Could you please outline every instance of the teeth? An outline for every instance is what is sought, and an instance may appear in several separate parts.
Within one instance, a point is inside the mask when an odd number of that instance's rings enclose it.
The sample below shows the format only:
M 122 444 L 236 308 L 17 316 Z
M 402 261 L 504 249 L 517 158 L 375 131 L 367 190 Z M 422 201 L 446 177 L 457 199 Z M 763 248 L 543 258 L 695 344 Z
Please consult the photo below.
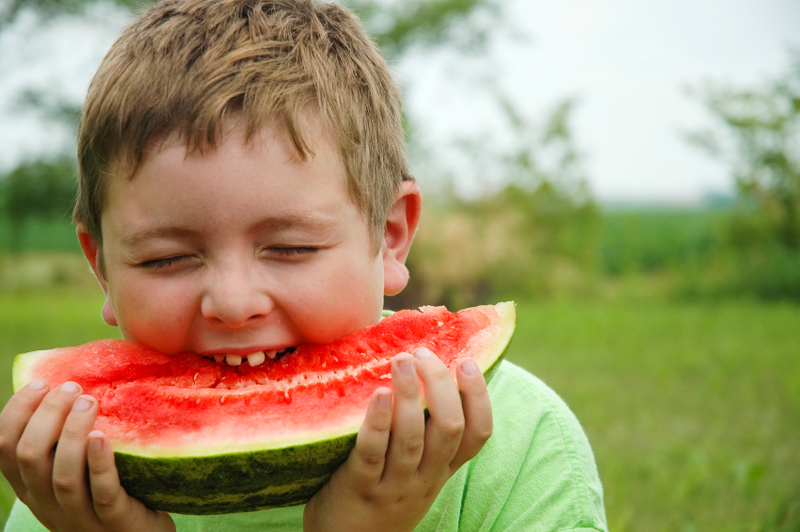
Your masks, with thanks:
M 256 366 L 262 364 L 265 360 L 265 352 L 259 351 L 260 352 L 255 352 L 248 355 L 247 359 L 250 366 Z
M 229 354 L 214 354 L 213 359 L 218 363 L 225 361 L 228 365 L 237 366 L 241 365 L 244 359 L 246 359 L 250 366 L 256 366 L 262 364 L 268 358 L 272 360 L 276 359 L 279 353 L 282 355 L 286 352 L 290 352 L 294 350 L 293 348 L 288 348 L 280 352 L 276 350 L 259 351 L 251 353 L 243 357 L 239 355 Z

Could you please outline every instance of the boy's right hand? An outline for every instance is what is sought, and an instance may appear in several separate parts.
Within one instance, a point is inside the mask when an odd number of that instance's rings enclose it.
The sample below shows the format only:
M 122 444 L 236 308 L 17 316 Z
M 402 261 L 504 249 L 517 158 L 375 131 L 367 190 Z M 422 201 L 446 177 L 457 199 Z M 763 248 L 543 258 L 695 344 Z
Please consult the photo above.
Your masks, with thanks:
M 107 530 L 136 532 L 151 531 L 167 532 L 176 530 L 168 514 L 151 510 L 135 499 L 129 497 L 120 484 L 110 444 L 103 433 L 92 430 L 97 413 L 97 401 L 90 396 L 82 395 L 79 385 L 68 382 L 51 391 L 45 381 L 37 380 L 15 393 L 0 414 L 0 469 L 20 499 L 46 528 L 55 532 L 99 532 Z
M 466 462 L 478 453 L 490 436 L 492 429 L 492 410 L 484 377 L 472 359 L 461 360 L 456 369 L 457 386 L 446 366 L 428 349 L 416 349 L 413 357 L 407 353 L 398 354 L 392 361 L 392 389 L 379 388 L 373 395 L 353 450 L 344 464 L 337 469 L 330 480 L 307 504 L 304 514 L 304 530 L 312 532 L 356 532 L 360 531 L 411 532 L 424 517 L 448 479 Z M 429 416 L 426 420 L 420 388 L 420 380 L 424 388 L 424 397 Z

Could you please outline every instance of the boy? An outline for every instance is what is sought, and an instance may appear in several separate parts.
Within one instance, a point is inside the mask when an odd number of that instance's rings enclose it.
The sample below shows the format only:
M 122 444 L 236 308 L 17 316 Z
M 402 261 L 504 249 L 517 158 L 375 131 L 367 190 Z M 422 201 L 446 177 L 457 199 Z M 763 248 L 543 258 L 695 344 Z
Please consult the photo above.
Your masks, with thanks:
M 380 320 L 383 295 L 400 292 L 409 278 L 404 263 L 421 211 L 421 196 L 407 169 L 398 94 L 386 65 L 353 16 L 340 7 L 311 0 L 169 0 L 147 10 L 112 47 L 89 88 L 79 135 L 80 192 L 75 214 L 80 245 L 107 296 L 101 315 L 127 339 L 167 353 L 194 352 L 227 363 L 258 363 L 284 349 L 308 342 L 325 343 Z M 0 467 L 19 497 L 6 530 L 101 531 L 237 530 L 392 531 L 427 530 L 605 530 L 601 490 L 588 442 L 568 408 L 536 378 L 505 363 L 488 388 L 471 360 L 458 365 L 456 386 L 443 364 L 427 350 L 398 354 L 392 362 L 392 389 L 381 388 L 374 393 L 353 451 L 326 486 L 305 506 L 214 517 L 171 516 L 150 510 L 121 490 L 109 442 L 93 425 L 98 403 L 72 382 L 50 391 L 48 383 L 35 381 L 16 393 L 0 415 Z M 425 420 L 418 383 L 421 379 L 430 416 Z

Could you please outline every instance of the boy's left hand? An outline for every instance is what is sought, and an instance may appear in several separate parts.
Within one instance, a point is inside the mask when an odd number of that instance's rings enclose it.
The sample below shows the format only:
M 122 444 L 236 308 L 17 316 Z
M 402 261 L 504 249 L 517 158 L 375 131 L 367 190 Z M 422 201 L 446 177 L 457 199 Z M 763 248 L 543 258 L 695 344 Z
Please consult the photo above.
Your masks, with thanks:
M 355 447 L 344 464 L 336 471 L 330 481 L 309 502 L 304 513 L 304 529 L 308 532 L 355 532 L 362 530 L 389 532 L 411 531 L 422 520 L 447 480 L 466 462 L 477 454 L 492 433 L 492 412 L 484 377 L 471 358 L 460 360 L 456 372 L 458 387 L 446 366 L 426 348 L 415 350 L 415 357 L 405 353 L 397 355 L 392 362 L 392 390 L 380 388 L 373 394 L 364 423 L 359 431 Z M 418 378 L 422 380 L 429 419 L 425 420 Z
M 139 501 L 130 497 L 120 485 L 112 450 L 107 438 L 102 432 L 93 430 L 99 404 L 92 396 L 81 395 L 81 389 L 76 383 L 67 382 L 52 391 L 46 382 L 37 380 L 15 393 L 0 414 L 0 469 L 19 498 L 45 527 L 54 532 L 114 532 L 174 531 L 175 527 L 168 514 L 148 509 Z

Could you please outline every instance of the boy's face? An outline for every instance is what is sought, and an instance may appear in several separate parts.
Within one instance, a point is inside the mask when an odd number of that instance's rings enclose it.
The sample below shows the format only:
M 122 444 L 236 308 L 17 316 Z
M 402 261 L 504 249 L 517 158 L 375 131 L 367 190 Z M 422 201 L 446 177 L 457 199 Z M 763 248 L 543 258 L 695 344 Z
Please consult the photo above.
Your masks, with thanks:
M 172 137 L 146 154 L 133 178 L 110 177 L 102 215 L 102 274 L 98 267 L 97 246 L 79 226 L 81 244 L 108 296 L 103 313 L 108 322 L 119 325 L 125 339 L 171 354 L 184 351 L 207 355 L 232 354 L 244 356 L 259 351 L 269 352 L 306 343 L 327 343 L 379 320 L 385 286 L 397 286 L 398 262 L 404 260 L 407 247 L 398 254 L 390 249 L 398 244 L 388 231 L 377 255 L 365 219 L 348 197 L 344 169 L 334 148 L 320 133 L 309 135 L 314 155 L 302 162 L 282 129 L 268 127 L 251 144 L 245 144 L 242 132 L 234 128 L 214 151 L 188 153 L 183 143 Z M 408 219 L 405 199 L 393 212 Z M 414 186 L 413 202 L 418 212 L 418 192 Z

